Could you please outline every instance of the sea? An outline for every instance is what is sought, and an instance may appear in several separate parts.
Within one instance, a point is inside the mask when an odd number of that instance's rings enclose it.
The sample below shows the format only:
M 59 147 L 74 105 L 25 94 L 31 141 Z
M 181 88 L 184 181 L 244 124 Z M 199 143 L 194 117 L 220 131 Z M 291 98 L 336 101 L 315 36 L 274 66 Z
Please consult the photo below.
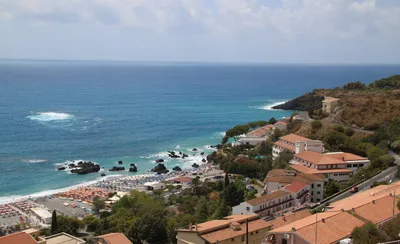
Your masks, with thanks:
M 370 82 L 380 78 L 400 73 L 400 65 L 279 65 L 200 63 L 167 63 L 62 61 L 0 60 L 0 202 L 20 196 L 43 195 L 76 185 L 102 180 L 100 174 L 104 172 L 108 175 L 126 175 L 143 174 L 156 165 L 155 160 L 162 158 L 169 169 L 177 165 L 189 169 L 193 163 L 198 163 L 213 150 L 210 146 L 220 143 L 225 131 L 235 125 L 259 120 L 280 119 L 290 116 L 293 111 L 273 110 L 272 106 L 282 103 L 317 88 L 329 88 L 341 86 L 350 81 Z M 73 160 L 82 160 L 95 162 L 106 168 L 97 173 L 82 175 L 72 174 L 68 171 L 58 171 L 57 168 Z M 189 155 L 185 160 L 168 158 L 166 150 L 181 151 Z M 119 160 L 123 160 L 126 171 L 108 172 L 109 167 L 116 166 Z M 134 173 L 127 172 L 130 163 L 136 164 L 140 172 Z

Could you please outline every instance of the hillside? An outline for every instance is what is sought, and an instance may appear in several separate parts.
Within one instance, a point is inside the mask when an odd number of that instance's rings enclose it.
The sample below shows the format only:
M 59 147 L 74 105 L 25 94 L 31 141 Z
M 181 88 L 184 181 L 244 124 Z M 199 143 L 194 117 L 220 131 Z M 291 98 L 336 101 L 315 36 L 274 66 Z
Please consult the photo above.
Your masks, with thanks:
M 315 111 L 321 109 L 322 101 L 323 96 L 335 97 L 340 99 L 340 106 L 328 118 L 333 122 L 355 127 L 363 128 L 373 130 L 377 128 L 379 124 L 400 116 L 400 90 L 395 90 L 398 86 L 398 80 L 399 76 L 393 76 L 373 82 L 369 86 L 359 87 L 360 82 L 351 82 L 343 87 L 357 87 L 354 89 L 346 89 L 342 88 L 328 89 L 317 89 L 312 92 L 296 98 L 284 104 L 273 107 L 279 109 L 305 111 Z M 377 86 L 386 88 L 376 88 Z

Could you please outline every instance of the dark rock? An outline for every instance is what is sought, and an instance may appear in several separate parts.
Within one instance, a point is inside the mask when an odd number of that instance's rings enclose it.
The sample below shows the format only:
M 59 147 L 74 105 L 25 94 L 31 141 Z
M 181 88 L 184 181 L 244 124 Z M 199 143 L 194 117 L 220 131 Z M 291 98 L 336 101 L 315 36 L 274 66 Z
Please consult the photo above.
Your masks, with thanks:
M 132 164 L 130 168 L 129 167 L 129 172 L 137 172 L 137 167 L 134 163 L 133 167 Z
M 323 102 L 324 97 L 316 94 L 315 92 L 310 92 L 312 93 L 307 93 L 299 97 L 293 99 L 283 104 L 272 107 L 274 109 L 291 110 L 304 111 L 308 111 L 321 109 L 322 105 L 322 100 Z
M 116 166 L 114 166 L 108 171 L 121 171 L 125 170 L 125 167 L 124 166 L 120 167 Z
M 198 149 L 197 148 L 193 148 L 192 151 L 198 151 Z
M 183 154 L 180 150 L 179 154 L 182 155 Z
M 67 165 L 69 166 L 67 167 L 74 168 L 77 166 L 73 163 Z
M 132 164 L 134 163 L 130 164 L 131 167 L 136 166 L 136 164 Z
M 164 161 L 164 159 L 158 159 L 154 162 L 159 163 L 165 162 Z
M 172 169 L 175 171 L 181 171 L 182 169 L 178 166 L 176 166 Z
M 189 156 L 187 154 L 183 154 L 182 157 L 183 160 L 185 158 Z
M 201 152 L 200 155 L 204 155 L 204 152 Z
M 76 164 L 81 165 L 84 163 L 81 161 L 80 161 Z
M 58 169 L 59 171 L 64 170 L 67 168 L 65 167 L 59 167 Z
M 118 164 L 123 164 L 123 161 L 119 160 L 121 161 L 118 161 Z
M 78 166 L 80 167 L 72 167 L 75 168 L 71 170 L 71 173 L 82 174 L 95 173 L 99 171 L 100 171 L 100 165 L 92 163 L 93 162 L 83 162 L 83 163 Z
M 214 151 L 213 153 L 207 156 L 206 159 L 208 162 L 213 162 L 217 155 L 216 151 L 215 153 Z
M 160 163 L 161 164 L 159 164 L 152 169 L 151 171 L 154 172 L 159 173 L 157 174 L 167 173 L 169 172 L 166 167 L 165 165 Z
M 203 158 L 202 161 L 203 163 L 207 162 L 206 159 Z
M 199 165 L 195 163 L 191 166 L 194 168 L 199 168 Z
M 107 175 L 104 173 L 101 174 L 102 178 L 103 177 Z
M 169 154 L 167 155 L 171 158 L 180 158 L 180 156 L 175 154 Z

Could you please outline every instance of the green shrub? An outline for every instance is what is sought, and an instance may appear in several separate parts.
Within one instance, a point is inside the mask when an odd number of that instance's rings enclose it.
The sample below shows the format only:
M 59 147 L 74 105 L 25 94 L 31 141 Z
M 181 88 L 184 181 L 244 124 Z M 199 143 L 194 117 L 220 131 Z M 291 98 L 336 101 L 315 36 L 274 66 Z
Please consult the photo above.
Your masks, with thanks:
M 317 130 L 321 128 L 322 128 L 322 122 L 319 120 L 315 120 L 311 122 L 311 126 L 313 130 Z

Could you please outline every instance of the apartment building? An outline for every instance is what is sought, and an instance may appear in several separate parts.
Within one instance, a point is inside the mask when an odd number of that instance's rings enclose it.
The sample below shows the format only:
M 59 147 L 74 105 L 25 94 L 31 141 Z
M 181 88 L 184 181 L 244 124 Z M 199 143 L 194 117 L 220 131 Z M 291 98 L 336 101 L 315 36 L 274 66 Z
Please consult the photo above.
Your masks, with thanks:
M 177 244 L 230 244 L 240 244 L 245 243 L 247 238 L 248 243 L 260 244 L 270 228 L 271 224 L 261 219 L 259 219 L 257 215 L 254 214 L 250 215 L 231 215 L 219 220 L 214 220 L 198 224 L 190 225 L 186 228 L 177 229 Z
M 275 141 L 272 152 L 273 159 L 277 158 L 281 152 L 286 151 L 292 152 L 293 154 L 298 153 L 305 151 L 312 151 L 322 153 L 325 151 L 324 147 L 322 142 L 318 140 L 311 140 L 307 138 L 293 134 L 289 134 L 281 137 L 280 138 L 276 143 Z

